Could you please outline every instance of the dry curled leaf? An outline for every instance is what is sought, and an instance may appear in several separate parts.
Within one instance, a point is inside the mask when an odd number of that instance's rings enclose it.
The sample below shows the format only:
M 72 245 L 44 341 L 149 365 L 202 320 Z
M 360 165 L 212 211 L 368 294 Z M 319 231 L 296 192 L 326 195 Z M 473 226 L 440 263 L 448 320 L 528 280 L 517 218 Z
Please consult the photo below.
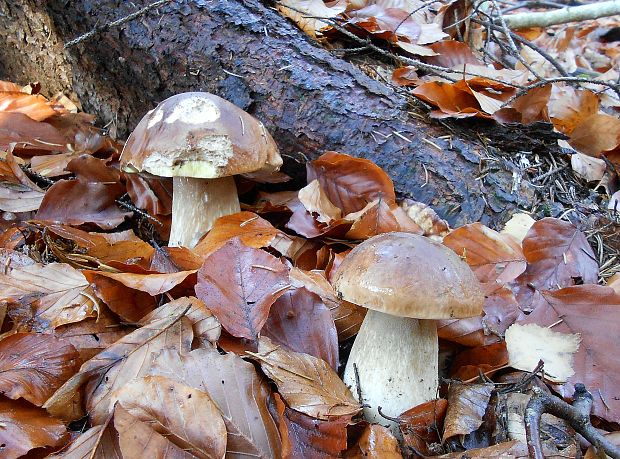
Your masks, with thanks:
M 265 337 L 260 337 L 259 342 L 258 353 L 251 355 L 259 361 L 263 370 L 277 385 L 280 393 L 289 406 L 296 410 L 321 420 L 328 420 L 334 416 L 342 416 L 353 415 L 360 411 L 360 406 L 344 383 L 326 362 L 309 355 L 290 351 L 276 345 Z
M 448 398 L 448 409 L 446 413 L 444 429 L 442 440 L 443 441 L 458 435 L 466 435 L 471 433 L 478 429 L 482 424 L 484 415 L 486 411 L 494 386 L 493 384 L 456 384 L 450 386 Z

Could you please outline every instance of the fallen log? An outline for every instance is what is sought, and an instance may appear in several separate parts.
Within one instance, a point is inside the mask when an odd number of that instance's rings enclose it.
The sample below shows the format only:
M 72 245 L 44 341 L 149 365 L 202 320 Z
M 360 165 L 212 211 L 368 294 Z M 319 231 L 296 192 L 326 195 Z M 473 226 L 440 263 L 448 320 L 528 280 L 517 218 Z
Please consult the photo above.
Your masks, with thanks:
M 276 140 L 287 162 L 287 171 L 299 170 L 304 158 L 315 158 L 326 150 L 334 150 L 373 160 L 390 174 L 401 197 L 408 197 L 430 204 L 453 225 L 480 220 L 493 227 L 506 220 L 518 204 L 527 205 L 532 196 L 524 182 L 513 191 L 513 172 L 501 167 L 489 171 L 484 179 L 477 181 L 485 151 L 480 143 L 450 131 L 438 123 L 411 116 L 412 105 L 404 96 L 314 43 L 293 25 L 258 0 L 172 1 L 117 28 L 106 29 L 104 25 L 148 5 L 148 1 L 86 0 L 71 3 L 61 0 L 0 0 L 0 38 L 6 43 L 0 50 L 0 77 L 24 83 L 37 80 L 51 93 L 72 90 L 85 111 L 96 114 L 120 138 L 125 138 L 140 118 L 160 101 L 174 93 L 199 90 L 213 92 L 231 101 L 263 121 Z M 65 50 L 63 46 L 77 36 L 98 29 L 95 36 Z

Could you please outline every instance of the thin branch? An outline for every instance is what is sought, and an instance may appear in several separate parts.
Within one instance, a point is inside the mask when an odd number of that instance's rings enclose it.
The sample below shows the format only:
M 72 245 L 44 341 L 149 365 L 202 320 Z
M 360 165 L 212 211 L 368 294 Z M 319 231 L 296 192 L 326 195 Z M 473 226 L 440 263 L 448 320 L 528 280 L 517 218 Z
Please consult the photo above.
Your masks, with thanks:
M 590 413 L 593 403 L 592 395 L 586 389 L 584 384 L 575 384 L 574 400 L 572 406 L 555 396 L 543 393 L 538 387 L 531 388 L 534 393 L 526 407 L 525 419 L 527 440 L 530 457 L 534 459 L 544 459 L 540 428 L 540 421 L 543 413 L 551 414 L 568 422 L 571 427 L 597 448 L 604 450 L 607 455 L 614 459 L 620 459 L 620 448 L 609 441 L 590 423 Z
M 76 45 L 112 28 L 120 26 L 137 18 L 147 13 L 152 10 L 171 2 L 173 0 L 158 0 L 128 15 L 111 22 L 96 26 L 95 28 L 83 34 L 68 42 L 64 45 L 64 49 L 67 49 Z
M 562 24 L 570 22 L 577 22 L 620 14 L 620 0 L 613 0 L 565 8 L 552 11 L 528 13 L 520 13 L 506 16 L 505 19 L 507 26 L 514 30 L 523 29 L 533 27 L 546 27 L 551 25 Z

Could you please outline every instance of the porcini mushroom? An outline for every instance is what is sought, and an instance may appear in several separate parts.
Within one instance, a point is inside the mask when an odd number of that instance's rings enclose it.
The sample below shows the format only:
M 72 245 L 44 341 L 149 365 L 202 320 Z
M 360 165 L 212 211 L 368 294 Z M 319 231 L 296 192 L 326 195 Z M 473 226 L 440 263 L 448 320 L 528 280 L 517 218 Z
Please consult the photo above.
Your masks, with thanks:
M 240 211 L 234 175 L 260 171 L 265 172 L 278 170 L 282 163 L 276 144 L 261 122 L 226 100 L 209 93 L 189 92 L 176 95 L 166 99 L 145 115 L 127 140 L 120 159 L 123 171 L 144 173 L 164 177 L 173 177 L 173 202 L 171 231 L 169 245 L 193 247 L 210 228 L 217 218 Z
M 378 235 L 363 242 L 348 253 L 335 273 L 334 287 L 340 298 L 369 309 L 353 345 L 344 374 L 344 381 L 356 392 L 357 385 L 355 371 L 358 373 L 363 403 L 369 405 L 363 412 L 369 422 L 389 423 L 394 433 L 398 433 L 396 424 L 390 423 L 379 415 L 378 408 L 385 414 L 395 417 L 413 407 L 435 398 L 438 384 L 438 340 L 435 319 L 462 318 L 481 314 L 484 297 L 477 279 L 466 263 L 455 253 L 441 244 L 425 237 L 409 233 L 394 232 Z

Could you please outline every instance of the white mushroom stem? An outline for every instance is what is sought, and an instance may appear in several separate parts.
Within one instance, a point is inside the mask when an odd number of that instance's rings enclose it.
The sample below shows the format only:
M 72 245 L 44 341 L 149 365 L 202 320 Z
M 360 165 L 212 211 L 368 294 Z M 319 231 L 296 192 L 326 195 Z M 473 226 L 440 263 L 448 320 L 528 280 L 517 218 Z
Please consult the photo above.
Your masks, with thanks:
M 379 405 L 383 413 L 391 417 L 396 417 L 411 408 L 435 398 L 438 384 L 438 339 L 435 321 L 399 317 L 375 311 L 369 310 L 354 342 L 344 374 L 344 381 L 352 390 L 353 394 L 357 395 L 357 388 L 354 364 L 357 368 L 363 403 L 369 405 L 364 411 L 365 418 L 371 423 L 389 424 L 392 432 L 401 437 L 397 424 L 389 421 L 379 415 L 378 409 Z
M 240 211 L 240 207 L 234 177 L 227 177 L 212 179 L 205 179 L 182 177 L 173 177 L 173 192 L 172 221 L 169 246 L 174 247 L 184 246 L 190 248 L 194 247 L 205 233 L 210 230 L 215 220 L 219 217 L 232 214 Z

